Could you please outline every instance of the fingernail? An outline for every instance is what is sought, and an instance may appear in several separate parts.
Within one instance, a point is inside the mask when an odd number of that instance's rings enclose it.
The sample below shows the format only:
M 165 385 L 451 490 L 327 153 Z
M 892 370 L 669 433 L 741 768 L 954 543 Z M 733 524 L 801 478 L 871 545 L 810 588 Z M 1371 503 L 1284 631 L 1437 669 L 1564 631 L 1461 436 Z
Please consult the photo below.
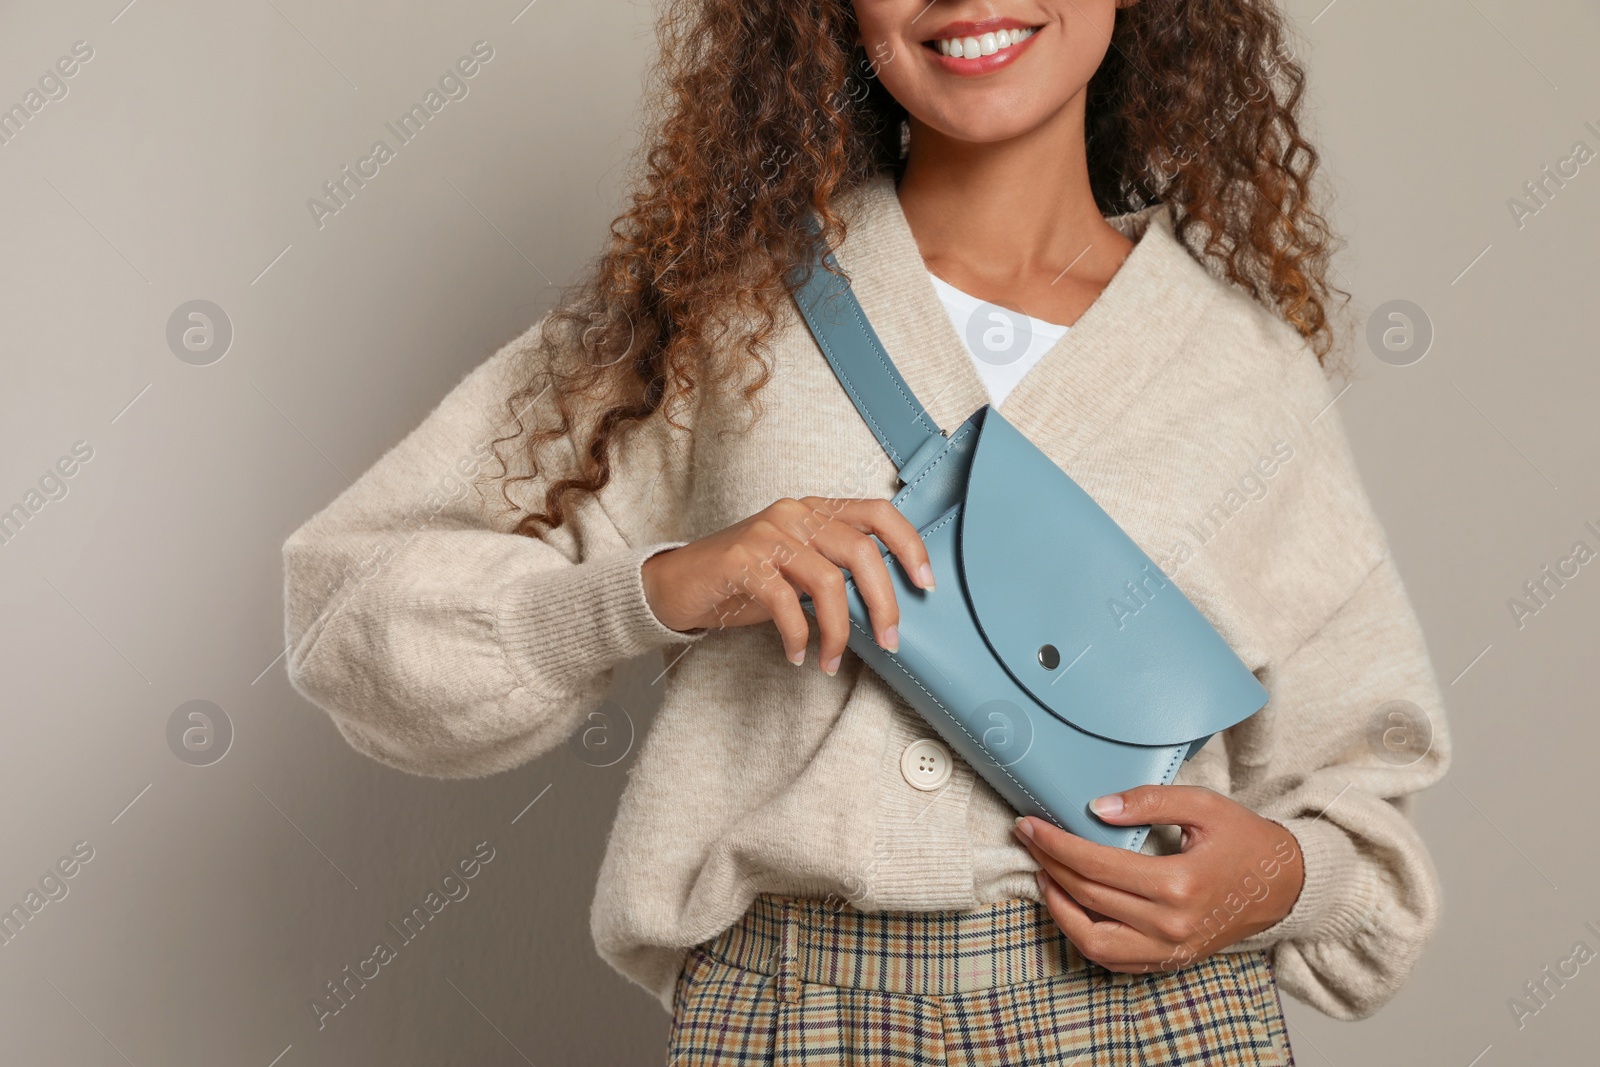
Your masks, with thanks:
M 798 666 L 803 663 L 805 656 L 805 649 L 802 648 L 788 657 L 791 663 Z
M 1119 815 L 1125 806 L 1122 797 L 1116 793 L 1098 798 L 1090 803 L 1095 813 L 1103 817 Z
M 1033 832 L 1029 823 L 1025 817 L 1018 817 L 1014 824 L 1016 831 L 1031 840 L 1033 837 Z
M 897 626 L 890 626 L 883 631 L 880 637 L 879 642 L 880 646 L 891 652 L 897 652 L 899 646 Z
M 836 656 L 831 659 L 822 665 L 824 672 L 831 676 L 835 675 L 840 666 L 842 660 L 842 656 Z
M 923 588 L 932 591 L 935 587 L 935 581 L 932 569 L 930 563 L 923 563 L 919 568 L 917 576 L 919 583 Z
M 1035 871 L 1035 879 L 1042 895 L 1045 891 L 1046 887 L 1045 880 L 1045 872 L 1041 869 Z

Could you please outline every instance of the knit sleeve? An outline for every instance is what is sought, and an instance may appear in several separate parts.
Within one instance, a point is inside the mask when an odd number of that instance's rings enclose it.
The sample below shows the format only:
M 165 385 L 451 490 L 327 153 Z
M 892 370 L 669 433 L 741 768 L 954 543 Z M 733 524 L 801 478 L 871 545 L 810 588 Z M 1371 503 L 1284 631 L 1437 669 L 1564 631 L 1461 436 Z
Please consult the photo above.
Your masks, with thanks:
M 1370 1015 L 1392 995 L 1407 976 L 1440 919 L 1441 897 L 1436 871 L 1411 820 L 1411 798 L 1445 774 L 1451 749 L 1439 689 L 1420 628 L 1392 558 L 1386 554 L 1322 628 L 1262 678 L 1271 695 L 1267 711 L 1274 750 L 1294 753 L 1293 765 L 1316 770 L 1286 772 L 1268 767 L 1255 785 L 1235 797 L 1290 830 L 1298 840 L 1304 863 L 1304 885 L 1291 912 L 1276 925 L 1233 947 L 1242 949 L 1270 947 L 1281 988 L 1335 1018 L 1354 1019 Z
M 560 744 L 599 703 L 617 664 L 646 651 L 698 640 L 705 631 L 677 632 L 658 621 L 644 597 L 640 566 L 650 555 L 684 543 L 668 521 L 675 511 L 670 497 L 676 484 L 672 471 L 647 469 L 667 462 L 646 443 L 622 459 L 608 499 L 586 498 L 562 527 L 539 539 L 512 532 L 519 514 L 505 506 L 493 442 L 505 434 L 508 396 L 527 379 L 537 325 L 468 374 L 426 418 L 336 499 L 292 534 L 284 545 L 287 671 L 294 688 L 329 714 L 352 747 L 390 766 L 419 775 L 474 778 L 514 767 Z M 519 500 L 541 500 L 544 482 L 520 484 Z M 521 413 L 531 421 L 547 397 L 531 399 Z M 500 451 L 512 464 L 515 442 Z

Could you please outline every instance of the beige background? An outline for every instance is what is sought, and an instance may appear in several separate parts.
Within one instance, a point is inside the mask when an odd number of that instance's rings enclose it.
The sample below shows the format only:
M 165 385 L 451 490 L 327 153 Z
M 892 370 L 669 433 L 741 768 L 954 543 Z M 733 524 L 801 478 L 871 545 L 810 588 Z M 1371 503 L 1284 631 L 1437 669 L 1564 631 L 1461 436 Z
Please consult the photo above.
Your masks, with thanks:
M 659 1061 L 668 1019 L 653 1001 L 598 962 L 586 930 L 590 889 L 629 759 L 599 768 L 570 748 L 488 781 L 412 779 L 359 757 L 286 683 L 282 666 L 279 544 L 416 422 L 466 370 L 539 316 L 600 242 L 634 146 L 640 74 L 654 47 L 650 6 L 606 0 L 315 3 L 310 0 L 78 0 L 0 6 L 0 104 L 11 104 L 80 39 L 95 55 L 0 153 L 0 505 L 18 501 L 57 459 L 85 440 L 94 456 L 10 544 L 1 547 L 0 902 L 9 907 L 79 840 L 94 854 L 0 957 L 0 1025 L 9 1064 L 615 1063 Z M 1420 821 L 1447 886 L 1447 921 L 1407 988 L 1374 1020 L 1342 1026 L 1292 1004 L 1292 1034 L 1302 1065 L 1588 1063 L 1600 964 L 1586 967 L 1519 1031 L 1506 1002 L 1581 939 L 1600 950 L 1600 866 L 1592 842 L 1600 565 L 1589 566 L 1519 631 L 1505 601 L 1600 521 L 1595 303 L 1600 163 L 1588 164 L 1519 230 L 1506 202 L 1581 139 L 1600 150 L 1599 12 L 1583 2 L 1293 0 L 1340 228 L 1349 240 L 1336 277 L 1367 312 L 1397 297 L 1424 307 L 1438 334 L 1426 359 L 1398 368 L 1357 350 L 1358 378 L 1338 402 L 1444 681 L 1458 751 L 1454 774 L 1420 801 Z M 479 39 L 495 51 L 469 88 L 320 230 L 304 204 Z M 470 889 L 320 1031 L 308 1003 L 481 840 L 496 850 Z M 163 336 L 173 309 L 196 297 L 220 304 L 236 330 L 226 358 L 202 368 L 175 359 Z M 195 698 L 219 704 L 237 732 L 226 758 L 202 769 L 179 762 L 165 740 L 173 709 Z M 654 706 L 647 673 L 634 668 L 614 696 L 642 731 Z

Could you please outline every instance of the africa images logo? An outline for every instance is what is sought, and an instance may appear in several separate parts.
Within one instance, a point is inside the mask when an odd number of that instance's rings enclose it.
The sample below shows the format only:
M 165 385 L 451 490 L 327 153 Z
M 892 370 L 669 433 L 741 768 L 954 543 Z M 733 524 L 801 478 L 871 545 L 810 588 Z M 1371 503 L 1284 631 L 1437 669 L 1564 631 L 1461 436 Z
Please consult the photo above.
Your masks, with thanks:
M 384 968 L 399 957 L 399 951 L 417 939 L 450 904 L 463 902 L 471 892 L 469 882 L 480 874 L 484 867 L 496 858 L 496 852 L 488 840 L 476 844 L 472 855 L 459 860 L 456 866 L 441 877 L 437 888 L 430 888 L 421 902 L 399 918 L 398 924 L 392 920 L 386 924 L 394 939 L 378 940 L 369 956 L 361 959 L 354 966 L 344 965 L 340 977 L 325 981 L 326 994 L 312 998 L 309 1003 L 320 1031 L 326 1027 L 328 1019 L 341 1013 L 370 982 L 377 979 Z
M 325 227 L 327 218 L 342 211 L 365 185 L 381 173 L 381 168 L 397 158 L 398 150 L 416 138 L 433 118 L 442 112 L 448 103 L 465 99 L 470 91 L 470 82 L 494 56 L 494 48 L 482 39 L 473 45 L 469 54 L 461 57 L 437 79 L 437 86 L 429 88 L 421 98 L 395 120 L 384 124 L 396 143 L 392 147 L 384 137 L 374 141 L 368 154 L 356 160 L 353 168 L 346 163 L 335 178 L 324 182 L 322 189 L 326 199 L 314 196 L 307 199 L 307 207 L 319 231 Z

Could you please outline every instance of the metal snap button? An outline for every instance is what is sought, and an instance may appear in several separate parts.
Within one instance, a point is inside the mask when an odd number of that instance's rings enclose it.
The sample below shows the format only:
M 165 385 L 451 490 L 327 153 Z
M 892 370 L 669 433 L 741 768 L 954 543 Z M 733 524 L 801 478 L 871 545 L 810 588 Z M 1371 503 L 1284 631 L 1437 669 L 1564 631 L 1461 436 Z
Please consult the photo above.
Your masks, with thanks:
M 1053 670 L 1059 666 L 1061 658 L 1059 652 L 1055 646 L 1049 643 L 1040 646 L 1037 655 L 1039 663 L 1047 670 Z

